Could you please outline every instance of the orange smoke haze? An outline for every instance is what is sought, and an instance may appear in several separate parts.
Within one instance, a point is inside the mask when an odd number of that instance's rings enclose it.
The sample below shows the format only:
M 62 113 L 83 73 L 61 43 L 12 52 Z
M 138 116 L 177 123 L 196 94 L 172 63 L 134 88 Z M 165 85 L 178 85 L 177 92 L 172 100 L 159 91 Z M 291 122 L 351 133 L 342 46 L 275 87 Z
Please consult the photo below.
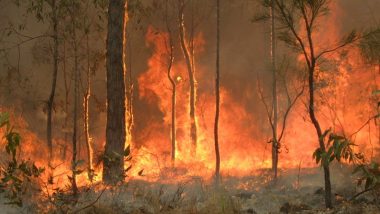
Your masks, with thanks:
M 214 79 L 203 81 L 203 79 L 215 70 L 196 65 L 195 79 L 201 80 L 197 83 L 196 112 L 198 131 L 197 154 L 191 154 L 189 132 L 190 128 L 188 73 L 182 56 L 175 56 L 171 74 L 177 82 L 176 111 L 176 170 L 171 170 L 170 150 L 171 98 L 171 85 L 167 75 L 169 34 L 149 27 L 146 36 L 146 45 L 152 49 L 152 53 L 147 62 L 147 69 L 137 78 L 139 99 L 158 109 L 161 120 L 149 120 L 143 130 L 139 130 L 140 136 L 132 136 L 132 160 L 125 165 L 133 164 L 129 176 L 152 180 L 170 176 L 201 176 L 209 179 L 214 173 L 215 162 L 213 133 L 215 112 L 215 100 L 213 90 L 208 90 L 214 83 Z M 316 109 L 318 117 L 324 130 L 329 128 L 350 138 L 357 144 L 356 150 L 365 154 L 368 159 L 379 155 L 380 147 L 379 141 L 380 131 L 378 121 L 372 121 L 357 132 L 370 118 L 377 114 L 377 102 L 380 98 L 373 95 L 373 91 L 379 88 L 379 72 L 376 67 L 367 65 L 362 61 L 359 48 L 351 46 L 342 52 L 326 55 L 317 68 L 317 98 Z M 267 143 L 271 135 L 268 131 L 262 134 L 262 130 L 268 130 L 269 123 L 259 123 L 257 118 L 267 117 L 263 115 L 257 115 L 237 100 L 230 90 L 222 85 L 221 92 L 220 132 L 221 174 L 227 176 L 245 176 L 254 174 L 257 170 L 271 167 L 271 145 Z M 316 167 L 315 161 L 311 157 L 317 146 L 317 137 L 306 111 L 307 100 L 306 91 L 294 107 L 289 117 L 279 160 L 279 168 Z M 331 14 L 320 20 L 314 37 L 317 53 L 333 46 L 343 37 L 338 21 L 341 14 L 338 3 L 333 2 L 331 6 Z M 40 166 L 47 166 L 47 151 L 45 143 L 34 134 L 28 130 L 28 126 L 23 119 L 12 114 L 12 122 L 23 137 L 20 156 L 26 159 L 31 158 Z M 67 175 L 71 173 L 70 157 L 72 152 L 69 148 L 65 161 L 61 157 L 60 146 L 68 143 L 61 140 L 55 140 L 54 171 L 56 185 L 61 187 L 68 184 Z M 201 57 L 206 42 L 201 32 L 195 38 L 195 57 Z M 78 185 L 84 185 L 88 183 L 86 172 L 78 176 Z M 101 166 L 97 166 L 95 182 L 101 179 Z M 299 67 L 304 67 L 304 58 L 300 55 L 297 63 Z M 247 91 L 239 92 L 246 96 L 257 92 Z M 133 142 L 137 137 L 144 143 L 140 144 Z M 137 175 L 144 169 L 143 178 Z M 4 151 L 4 144 L 2 140 L 0 149 Z M 301 22 L 300 34 L 303 34 Z M 85 163 L 79 167 L 85 169 Z M 104 143 L 104 139 L 96 141 Z M 256 105 L 263 105 L 260 101 Z

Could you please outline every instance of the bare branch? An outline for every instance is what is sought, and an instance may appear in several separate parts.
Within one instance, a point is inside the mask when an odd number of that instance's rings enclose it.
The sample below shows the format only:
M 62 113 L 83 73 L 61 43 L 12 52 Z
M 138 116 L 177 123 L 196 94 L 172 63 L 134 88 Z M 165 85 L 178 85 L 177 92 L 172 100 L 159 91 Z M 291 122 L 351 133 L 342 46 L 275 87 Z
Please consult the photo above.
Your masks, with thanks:
M 355 31 L 352 31 L 348 36 L 342 43 L 334 48 L 325 50 L 318 54 L 316 58 L 316 61 L 324 55 L 329 53 L 334 52 L 347 46 L 351 44 L 352 44 L 360 39 L 362 38 L 358 36 L 357 36 Z
M 282 0 L 280 4 L 280 0 L 274 0 L 277 5 L 277 7 L 282 16 L 282 20 L 286 22 L 285 23 L 288 28 L 292 33 L 295 37 L 301 47 L 303 54 L 305 57 L 308 67 L 311 67 L 311 61 L 305 47 L 304 43 L 299 35 L 296 31 L 294 24 L 294 20 L 290 18 L 292 17 L 289 13 L 289 11 L 287 14 L 287 10 L 285 5 L 283 1 Z
M 271 111 L 268 105 L 265 100 L 264 96 L 263 89 L 261 86 L 258 75 L 257 78 L 258 92 L 259 98 L 262 102 L 265 108 L 267 115 L 268 120 L 270 124 L 272 130 L 273 132 L 275 128 L 273 122 L 272 114 L 273 110 L 271 108 Z

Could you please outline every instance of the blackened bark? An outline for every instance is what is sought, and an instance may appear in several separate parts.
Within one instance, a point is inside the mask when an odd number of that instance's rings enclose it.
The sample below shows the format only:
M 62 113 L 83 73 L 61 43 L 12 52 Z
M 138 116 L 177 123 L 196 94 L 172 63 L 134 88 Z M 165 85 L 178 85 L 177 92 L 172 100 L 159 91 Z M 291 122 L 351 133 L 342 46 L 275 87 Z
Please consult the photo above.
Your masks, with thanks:
M 125 113 L 126 109 L 125 102 L 125 84 L 124 77 L 125 73 L 124 69 L 123 58 L 124 42 L 123 44 L 124 34 L 125 10 L 125 0 L 110 0 L 108 10 L 108 23 L 106 64 L 107 68 L 107 116 L 106 139 L 103 167 L 103 181 L 111 185 L 124 180 L 124 161 L 123 154 L 126 138 L 126 126 Z

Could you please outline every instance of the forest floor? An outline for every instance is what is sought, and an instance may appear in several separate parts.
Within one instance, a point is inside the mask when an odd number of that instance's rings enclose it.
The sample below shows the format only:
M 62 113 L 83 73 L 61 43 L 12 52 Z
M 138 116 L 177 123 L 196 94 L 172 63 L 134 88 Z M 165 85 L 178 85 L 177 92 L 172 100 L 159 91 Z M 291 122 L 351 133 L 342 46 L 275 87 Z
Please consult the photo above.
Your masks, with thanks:
M 140 180 L 133 180 L 116 188 L 106 189 L 101 185 L 95 185 L 90 188 L 82 189 L 77 205 L 70 205 L 62 204 L 50 213 L 97 213 L 101 214 L 122 213 L 211 213 L 255 213 L 259 214 L 274 213 L 290 213 L 363 214 L 380 214 L 380 199 L 373 193 L 364 194 L 353 201 L 348 200 L 362 189 L 357 187 L 351 167 L 336 165 L 332 171 L 332 180 L 334 204 L 334 209 L 324 209 L 323 173 L 321 168 L 282 170 L 276 182 L 270 181 L 270 173 L 266 170 L 261 171 L 258 176 L 243 177 L 239 178 L 225 176 L 218 188 L 209 182 L 205 181 L 200 177 L 188 177 L 177 182 L 163 178 L 159 181 L 151 182 Z M 0 213 L 41 213 L 37 211 L 41 204 L 33 204 L 39 202 L 30 202 L 22 209 L 0 203 Z

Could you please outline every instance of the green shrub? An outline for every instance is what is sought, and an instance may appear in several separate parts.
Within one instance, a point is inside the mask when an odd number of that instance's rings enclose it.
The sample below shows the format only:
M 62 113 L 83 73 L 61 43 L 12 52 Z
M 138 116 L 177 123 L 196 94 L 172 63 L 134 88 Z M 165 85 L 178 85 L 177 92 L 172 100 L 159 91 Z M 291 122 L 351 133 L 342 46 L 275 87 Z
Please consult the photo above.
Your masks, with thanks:
M 8 199 L 7 204 L 13 204 L 17 205 L 21 207 L 23 204 L 22 196 L 24 195 L 31 186 L 31 182 L 33 178 L 37 178 L 43 173 L 44 169 L 36 166 L 33 161 L 18 160 L 16 155 L 21 143 L 21 137 L 18 132 L 14 131 L 10 123 L 9 118 L 9 113 L 0 113 L 0 129 L 3 129 L 4 133 L 4 138 L 6 142 L 5 150 L 6 148 L 6 153 L 10 156 L 10 160 L 6 162 L 5 166 L 0 166 L 0 193 L 3 193 L 6 199 Z

